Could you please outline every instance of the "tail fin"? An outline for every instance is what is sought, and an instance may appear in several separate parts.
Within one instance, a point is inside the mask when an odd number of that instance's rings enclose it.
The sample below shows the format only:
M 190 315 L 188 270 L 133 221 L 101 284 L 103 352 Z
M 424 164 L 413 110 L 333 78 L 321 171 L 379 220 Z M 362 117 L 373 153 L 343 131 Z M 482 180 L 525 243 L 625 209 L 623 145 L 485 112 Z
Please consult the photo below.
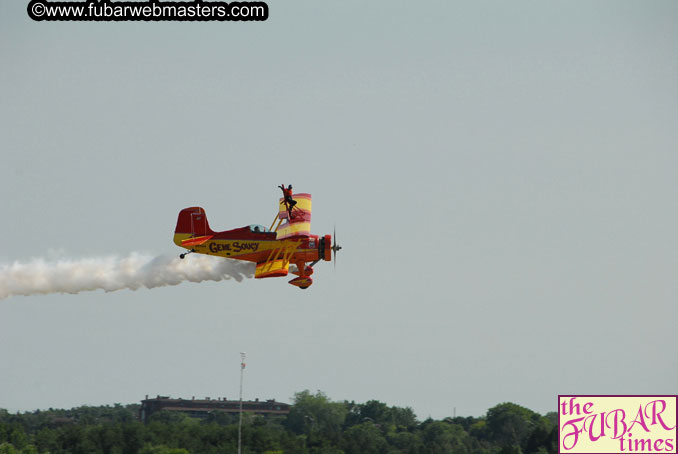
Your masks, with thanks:
M 182 241 L 191 238 L 205 236 L 214 234 L 214 232 L 210 229 L 204 209 L 200 207 L 191 207 L 180 210 L 175 231 L 174 240 L 175 244 L 181 246 Z

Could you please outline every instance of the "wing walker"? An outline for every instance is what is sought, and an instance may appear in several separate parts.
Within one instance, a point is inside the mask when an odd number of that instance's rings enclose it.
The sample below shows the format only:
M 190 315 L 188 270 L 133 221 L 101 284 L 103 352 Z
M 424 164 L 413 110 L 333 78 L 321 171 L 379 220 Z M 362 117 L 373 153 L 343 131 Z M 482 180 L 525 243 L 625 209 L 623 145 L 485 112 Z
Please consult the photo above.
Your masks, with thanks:
M 256 224 L 220 232 L 213 231 L 209 226 L 203 207 L 189 207 L 180 211 L 174 235 L 174 243 L 188 251 L 179 255 L 183 259 L 187 254 L 194 253 L 213 255 L 256 263 L 255 278 L 284 277 L 290 272 L 298 277 L 288 282 L 304 290 L 312 284 L 313 266 L 322 260 L 330 261 L 334 258 L 336 265 L 336 253 L 343 248 L 336 244 L 336 232 L 321 237 L 311 234 L 311 195 L 306 193 L 293 194 L 291 184 L 286 188 L 282 185 L 283 196 L 278 203 L 278 212 L 269 228 Z M 289 270 L 291 264 L 297 269 Z

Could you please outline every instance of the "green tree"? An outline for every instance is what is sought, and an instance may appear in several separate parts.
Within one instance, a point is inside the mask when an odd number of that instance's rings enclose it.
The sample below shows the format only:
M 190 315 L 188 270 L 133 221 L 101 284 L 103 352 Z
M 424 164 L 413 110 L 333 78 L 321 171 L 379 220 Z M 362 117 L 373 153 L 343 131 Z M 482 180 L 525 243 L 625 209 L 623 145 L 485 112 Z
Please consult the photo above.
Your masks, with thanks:
M 555 422 L 552 415 L 546 415 L 539 420 L 526 443 L 525 452 L 529 454 L 545 452 L 546 453 L 555 453 L 557 450 L 557 441 L 558 429 L 557 418 Z
M 382 426 L 384 430 L 394 429 L 398 427 L 413 429 L 417 424 L 416 416 L 411 408 L 390 407 L 384 403 L 376 400 L 371 400 L 363 404 L 345 401 L 344 405 L 347 411 L 347 415 L 344 426 L 345 428 L 362 423 L 366 421 L 371 421 L 378 425 Z
M 411 408 L 393 407 L 374 399 L 360 404 L 353 402 L 334 403 L 322 392 L 311 393 L 307 390 L 296 394 L 290 415 L 269 418 L 246 413 L 243 428 L 243 453 L 336 454 L 374 453 L 405 454 L 471 453 L 478 454 L 555 454 L 557 447 L 557 413 L 552 413 L 543 416 L 514 404 L 506 403 L 490 408 L 484 418 L 458 417 L 437 421 L 429 419 L 419 424 Z M 216 413 L 205 419 L 192 418 L 183 413 L 163 412 L 154 415 L 148 424 L 142 424 L 137 420 L 138 406 L 115 406 L 88 407 L 9 414 L 0 410 L 0 454 L 235 454 L 237 444 L 237 416 Z
M 122 435 L 123 451 L 127 453 L 135 453 L 139 451 L 143 444 L 142 442 L 143 426 L 139 423 L 129 423 L 122 426 Z
M 417 424 L 416 415 L 411 407 L 391 407 L 391 411 L 393 420 L 396 426 L 405 428 L 411 430 L 415 428 Z
M 423 451 L 423 442 L 418 432 L 406 431 L 402 431 L 400 432 L 390 432 L 387 436 L 387 440 L 392 448 L 393 454 L 417 454 Z
M 18 454 L 16 448 L 11 444 L 5 442 L 0 444 L 0 454 Z
M 487 440 L 489 439 L 487 424 L 486 419 L 479 419 L 468 427 L 468 432 L 471 436 L 480 441 Z
M 48 428 L 44 428 L 35 433 L 35 442 L 36 446 L 40 452 L 54 452 L 58 451 L 60 445 L 58 441 L 58 431 Z
M 155 446 L 147 444 L 140 450 L 139 450 L 138 454 L 190 454 L 188 450 L 181 448 L 170 448 L 163 445 Z
M 335 444 L 341 439 L 342 425 L 346 417 L 347 410 L 344 404 L 332 402 L 324 393 L 318 390 L 316 394 L 312 394 L 307 390 L 295 394 L 294 403 L 288 416 L 287 427 L 297 434 L 306 434 L 308 438 L 308 443 L 314 442 L 314 437 L 320 436 L 325 438 Z
M 393 422 L 392 412 L 386 404 L 376 400 L 370 400 L 360 406 L 360 413 L 362 422 L 366 419 L 370 420 L 377 424 L 389 424 Z
M 9 443 L 19 450 L 28 444 L 28 438 L 24 430 L 23 426 L 18 424 L 14 424 L 14 426 L 9 435 Z
M 345 431 L 341 446 L 346 454 L 381 454 L 387 452 L 388 444 L 378 427 L 373 422 L 369 421 L 361 424 L 352 426 Z
M 513 403 L 502 403 L 488 410 L 486 419 L 489 439 L 500 446 L 516 446 L 524 448 L 528 439 L 542 418 L 540 415 L 528 409 Z
M 467 432 L 465 432 L 462 426 L 455 424 L 451 424 L 441 421 L 433 421 L 424 428 L 422 436 L 426 452 L 433 454 L 451 453 L 452 452 L 461 454 L 469 452 L 469 447 L 470 441 Z
M 18 452 L 21 454 L 39 454 L 38 450 L 34 445 L 30 444 L 25 446 Z

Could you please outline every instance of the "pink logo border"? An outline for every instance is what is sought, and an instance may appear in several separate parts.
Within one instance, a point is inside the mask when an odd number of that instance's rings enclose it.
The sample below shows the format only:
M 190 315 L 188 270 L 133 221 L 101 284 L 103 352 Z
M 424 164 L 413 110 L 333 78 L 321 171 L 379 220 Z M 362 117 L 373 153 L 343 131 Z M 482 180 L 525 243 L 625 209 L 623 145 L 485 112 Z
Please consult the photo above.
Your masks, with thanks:
M 671 398 L 675 400 L 676 416 L 676 426 L 674 429 L 674 433 L 676 436 L 676 441 L 678 444 L 678 395 L 674 394 L 648 394 L 626 395 L 610 395 L 588 394 L 559 394 L 557 397 L 558 429 L 558 445 L 557 450 L 558 454 L 573 454 L 570 452 L 561 452 L 561 417 L 560 406 L 561 398 L 566 397 L 610 397 L 614 398 L 618 397 L 622 398 L 627 397 L 654 397 Z M 574 453 L 577 454 L 630 454 L 626 452 L 616 451 L 618 452 L 606 453 Z M 678 445 L 676 450 L 678 453 Z

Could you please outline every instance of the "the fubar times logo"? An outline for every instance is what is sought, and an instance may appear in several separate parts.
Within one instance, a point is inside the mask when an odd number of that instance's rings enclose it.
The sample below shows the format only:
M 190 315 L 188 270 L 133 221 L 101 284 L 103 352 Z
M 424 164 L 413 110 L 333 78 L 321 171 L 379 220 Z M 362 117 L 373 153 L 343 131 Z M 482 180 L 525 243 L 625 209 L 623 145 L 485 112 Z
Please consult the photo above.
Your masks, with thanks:
M 594 454 L 641 453 L 677 453 L 677 435 L 676 422 L 678 418 L 678 395 L 660 395 L 656 396 L 638 395 L 615 396 L 607 395 L 558 395 L 559 432 L 559 453 Z

